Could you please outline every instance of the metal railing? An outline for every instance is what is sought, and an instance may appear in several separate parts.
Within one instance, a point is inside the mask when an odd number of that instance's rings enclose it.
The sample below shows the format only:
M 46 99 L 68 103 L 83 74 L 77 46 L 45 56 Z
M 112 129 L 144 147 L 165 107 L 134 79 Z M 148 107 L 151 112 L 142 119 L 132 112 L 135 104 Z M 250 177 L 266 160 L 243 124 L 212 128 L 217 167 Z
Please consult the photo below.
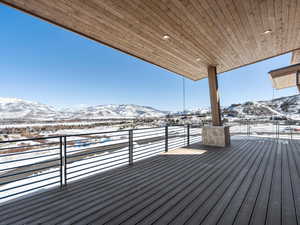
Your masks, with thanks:
M 270 137 L 278 139 L 280 138 L 291 139 L 295 138 L 300 137 L 300 127 L 298 123 L 299 122 L 291 121 L 266 120 L 262 121 L 254 120 L 240 120 L 242 121 L 231 122 L 227 122 L 226 125 L 230 126 L 230 132 L 232 135 L 236 135 L 259 136 L 263 136 Z
M 112 131 L 55 136 L 3 141 L 0 142 L 0 205 L 4 202 L 53 187 L 58 187 L 62 188 L 66 187 L 69 183 L 91 175 L 121 166 L 127 165 L 132 166 L 136 162 L 152 156 L 178 148 L 190 145 L 201 141 L 201 136 L 202 126 L 195 124 L 182 126 L 168 126 L 152 128 L 135 129 Z M 296 138 L 300 133 L 294 130 L 296 125 L 281 121 L 249 121 L 229 122 L 231 135 L 265 136 L 265 135 L 277 138 Z
M 57 187 L 64 188 L 70 182 L 114 168 L 126 165 L 132 166 L 137 161 L 174 149 L 192 144 L 201 141 L 201 127 L 196 125 L 187 125 L 183 126 L 171 126 L 113 131 L 67 135 L 3 141 L 0 142 L 0 204 L 47 188 Z

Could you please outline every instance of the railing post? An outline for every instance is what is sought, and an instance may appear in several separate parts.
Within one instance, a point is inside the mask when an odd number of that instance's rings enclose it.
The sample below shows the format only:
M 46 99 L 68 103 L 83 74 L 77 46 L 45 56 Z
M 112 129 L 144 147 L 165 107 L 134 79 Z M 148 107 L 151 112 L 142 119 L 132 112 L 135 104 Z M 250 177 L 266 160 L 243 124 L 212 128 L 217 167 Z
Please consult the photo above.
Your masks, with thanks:
M 168 152 L 168 125 L 166 125 L 165 128 L 165 152 Z
M 64 184 L 66 187 L 67 183 L 67 138 L 68 137 L 64 136 Z
M 60 135 L 59 139 L 60 155 L 60 186 L 62 189 L 63 185 L 63 163 L 64 165 L 63 160 L 63 139 Z
M 278 121 L 276 121 L 276 138 L 277 140 L 279 135 L 278 134 Z
M 67 185 L 67 162 L 66 151 L 67 145 L 66 136 L 62 137 L 62 136 L 58 139 L 60 139 L 60 172 L 60 184 L 61 188 Z
M 247 136 L 251 135 L 250 134 L 250 130 L 249 121 L 246 121 L 247 125 Z
M 280 137 L 279 128 L 279 122 L 277 120 L 277 139 L 281 138 Z
M 274 120 L 272 123 L 273 123 L 273 127 L 275 124 L 275 139 L 277 139 L 277 121 Z
M 278 130 L 277 125 L 277 121 L 275 121 L 275 131 L 276 129 L 275 134 L 276 140 L 278 137 L 278 132 L 277 134 Z
M 187 146 L 190 146 L 190 124 L 188 124 L 187 127 Z
M 129 130 L 129 165 L 133 165 L 133 130 Z

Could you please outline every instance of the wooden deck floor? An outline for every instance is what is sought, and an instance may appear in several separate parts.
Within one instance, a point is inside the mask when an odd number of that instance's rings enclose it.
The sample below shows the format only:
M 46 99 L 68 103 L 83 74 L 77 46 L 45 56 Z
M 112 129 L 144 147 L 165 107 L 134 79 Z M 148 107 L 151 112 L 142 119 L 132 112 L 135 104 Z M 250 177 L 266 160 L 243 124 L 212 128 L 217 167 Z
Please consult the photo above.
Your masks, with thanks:
M 247 139 L 243 140 L 233 140 L 231 147 L 225 150 L 209 148 L 206 153 L 186 155 L 160 155 L 141 161 L 130 167 L 122 167 L 70 184 L 66 190 L 53 190 L 42 193 L 0 207 L 0 224 L 15 224 L 19 225 L 50 224 L 144 224 L 220 224 L 224 225 L 231 224 L 241 225 L 248 224 L 291 225 L 300 223 L 300 142 L 283 140 L 277 142 L 271 139 Z

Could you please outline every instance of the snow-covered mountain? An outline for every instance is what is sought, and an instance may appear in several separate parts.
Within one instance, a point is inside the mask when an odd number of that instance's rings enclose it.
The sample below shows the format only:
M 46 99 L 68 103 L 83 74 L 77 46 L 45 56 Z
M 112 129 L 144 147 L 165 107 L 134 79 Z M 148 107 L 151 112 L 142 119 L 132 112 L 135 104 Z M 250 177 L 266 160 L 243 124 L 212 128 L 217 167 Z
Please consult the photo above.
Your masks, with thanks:
M 109 105 L 100 105 L 96 106 L 84 107 L 78 110 L 65 111 L 70 114 L 72 114 L 72 117 L 78 119 L 82 118 L 87 119 L 111 118 L 122 118 L 145 117 L 160 117 L 166 115 L 166 112 L 155 109 L 151 107 L 135 105 L 131 104 L 126 104 L 116 105 L 113 104 Z
M 264 117 L 273 116 L 286 117 L 294 119 L 300 119 L 300 94 L 296 95 L 283 97 L 267 101 L 250 101 L 240 104 L 233 104 L 229 107 L 223 109 L 224 113 L 231 116 L 238 117 Z
M 300 94 L 296 95 L 294 95 L 286 97 L 278 98 L 271 101 L 265 101 L 266 104 L 272 104 L 275 110 L 283 112 L 283 113 L 298 114 L 300 113 Z
M 50 119 L 58 116 L 59 114 L 55 108 L 47 105 L 35 102 L 20 99 L 14 98 L 1 98 L 0 96 L 0 119 L 37 119 L 35 120 L 42 119 Z
M 38 120 L 71 119 L 90 119 L 113 118 L 121 118 L 144 117 L 160 117 L 166 115 L 167 112 L 162 111 L 155 109 L 151 107 L 135 105 L 131 104 L 113 105 L 104 105 L 92 106 L 77 108 L 70 108 L 63 110 L 59 110 L 54 107 L 39 103 L 15 98 L 0 98 L 0 119 L 19 119 Z
M 39 103 L 15 98 L 0 98 L 0 119 L 12 119 L 16 120 L 20 119 L 25 120 L 46 120 L 69 119 L 93 119 L 112 118 L 155 117 L 161 117 L 171 113 L 170 112 L 162 111 L 155 109 L 151 107 L 135 105 L 131 104 L 113 105 L 86 106 L 61 110 L 54 107 Z M 294 119 L 300 119 L 300 94 L 291 96 L 279 98 L 267 101 L 250 101 L 240 104 L 232 104 L 231 106 L 223 108 L 222 110 L 225 115 L 236 117 L 265 117 L 276 116 L 283 117 L 283 116 Z M 198 109 L 200 110 L 187 111 L 184 113 L 209 113 L 209 109 Z M 183 113 L 178 112 L 170 114 L 176 115 L 180 115 Z

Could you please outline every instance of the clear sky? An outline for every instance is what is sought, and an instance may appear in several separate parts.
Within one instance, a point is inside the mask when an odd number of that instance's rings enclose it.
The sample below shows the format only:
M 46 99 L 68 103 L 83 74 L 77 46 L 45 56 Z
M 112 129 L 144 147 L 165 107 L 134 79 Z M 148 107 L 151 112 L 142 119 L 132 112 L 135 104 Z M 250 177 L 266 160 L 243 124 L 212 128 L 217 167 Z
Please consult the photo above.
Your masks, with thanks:
M 182 77 L 163 69 L 120 52 L 28 15 L 0 4 L 0 96 L 21 98 L 61 107 L 80 105 L 117 104 L 135 104 L 151 106 L 163 110 L 182 110 Z M 267 72 L 276 68 L 289 65 L 291 56 L 288 54 L 219 75 L 219 84 L 222 106 L 252 100 L 260 100 L 271 99 L 273 95 L 272 85 Z M 195 82 L 186 79 L 186 109 L 209 107 L 209 100 L 207 79 Z M 297 94 L 296 87 L 275 92 L 275 97 Z

